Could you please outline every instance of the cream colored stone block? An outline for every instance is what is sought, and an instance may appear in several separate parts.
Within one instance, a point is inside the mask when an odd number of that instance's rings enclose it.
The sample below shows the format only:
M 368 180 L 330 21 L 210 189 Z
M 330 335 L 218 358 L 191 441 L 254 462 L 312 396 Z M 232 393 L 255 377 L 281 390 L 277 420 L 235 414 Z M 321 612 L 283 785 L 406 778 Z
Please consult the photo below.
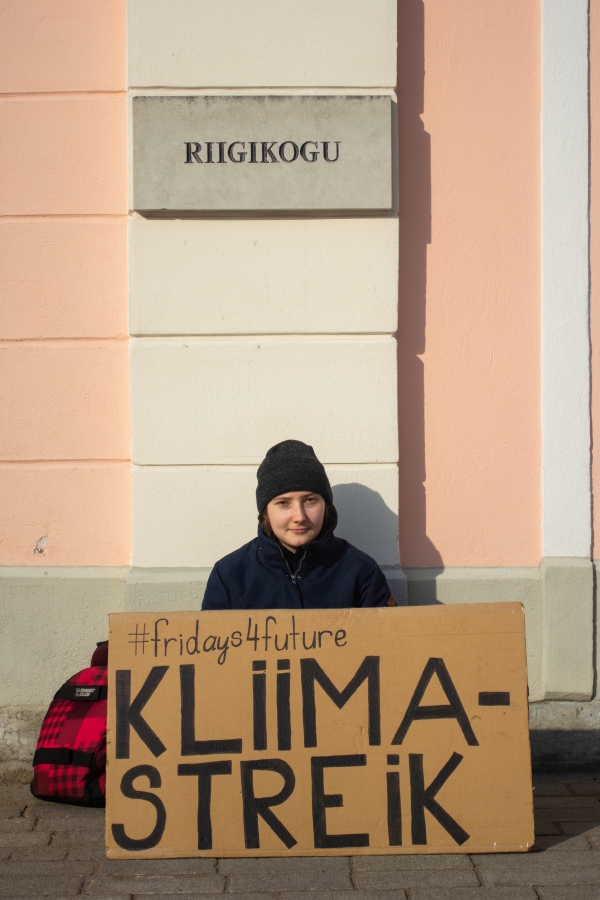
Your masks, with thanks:
M 544 687 L 542 679 L 542 665 L 544 634 L 544 613 L 542 603 L 542 582 L 539 567 L 441 567 L 437 568 L 406 568 L 409 605 L 454 604 L 479 603 L 521 602 L 525 610 L 529 698 L 530 702 L 542 700 L 544 696 Z
M 339 520 L 336 535 L 347 540 L 374 558 L 383 566 L 399 566 L 398 527 L 398 465 L 380 465 L 372 467 L 352 466 L 344 467 L 326 466 L 333 492 L 335 505 L 338 512 Z
M 133 565 L 139 567 L 210 567 L 219 559 L 256 537 L 257 513 L 255 500 L 256 466 L 203 466 L 155 467 L 133 466 Z M 340 523 L 335 533 L 371 555 L 382 565 L 392 566 L 398 563 L 397 468 L 394 464 L 370 467 L 356 466 L 327 466 Z
M 352 86 L 357 87 L 394 86 L 396 81 L 396 3 L 392 0 L 304 0 L 300 3 L 282 0 L 173 0 L 128 0 L 128 84 L 133 87 L 283 87 L 292 86 L 337 87 Z
M 177 220 L 147 219 L 136 214 L 130 219 L 129 242 L 130 291 L 130 332 L 137 335 L 333 333 L 394 333 L 397 326 L 398 281 L 398 220 L 394 218 L 342 219 L 219 220 L 185 219 Z
M 541 562 L 544 633 L 542 674 L 546 700 L 589 700 L 593 696 L 595 679 L 594 674 L 594 567 L 591 559 L 579 557 L 543 557 Z
M 51 566 L 44 568 L 0 566 L 0 707 L 47 705 L 56 691 L 71 675 L 88 665 L 97 642 L 108 638 L 108 613 L 121 610 L 123 605 L 123 584 L 128 568 L 101 566 Z
M 134 462 L 140 464 L 259 464 L 270 446 L 289 437 L 310 443 L 324 463 L 390 463 L 398 461 L 396 378 L 396 341 L 390 337 L 373 337 L 366 339 L 330 338 L 189 339 L 137 338 L 131 342 L 131 398 Z

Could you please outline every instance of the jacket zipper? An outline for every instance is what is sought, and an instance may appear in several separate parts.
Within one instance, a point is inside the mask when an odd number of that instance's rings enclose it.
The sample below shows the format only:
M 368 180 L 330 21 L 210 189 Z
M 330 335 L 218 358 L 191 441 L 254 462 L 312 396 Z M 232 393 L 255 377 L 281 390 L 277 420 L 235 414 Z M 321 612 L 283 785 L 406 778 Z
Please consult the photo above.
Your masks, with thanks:
M 307 551 L 305 551 L 300 561 L 297 570 L 293 574 L 287 560 L 284 555 L 280 547 L 278 546 L 279 551 L 282 557 L 288 571 L 291 581 L 295 588 L 302 602 L 302 597 L 297 581 L 301 567 L 306 557 Z

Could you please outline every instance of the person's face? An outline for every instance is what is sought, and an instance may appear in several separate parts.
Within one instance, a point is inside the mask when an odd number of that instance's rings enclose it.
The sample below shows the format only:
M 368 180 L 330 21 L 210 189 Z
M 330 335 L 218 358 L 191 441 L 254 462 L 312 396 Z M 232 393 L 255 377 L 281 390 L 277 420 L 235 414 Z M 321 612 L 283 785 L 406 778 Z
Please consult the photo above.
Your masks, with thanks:
M 317 537 L 322 528 L 326 506 L 324 499 L 320 494 L 298 491 L 283 494 L 276 497 L 267 505 L 268 518 L 274 535 L 284 547 L 293 552 L 302 546 L 308 544 Z

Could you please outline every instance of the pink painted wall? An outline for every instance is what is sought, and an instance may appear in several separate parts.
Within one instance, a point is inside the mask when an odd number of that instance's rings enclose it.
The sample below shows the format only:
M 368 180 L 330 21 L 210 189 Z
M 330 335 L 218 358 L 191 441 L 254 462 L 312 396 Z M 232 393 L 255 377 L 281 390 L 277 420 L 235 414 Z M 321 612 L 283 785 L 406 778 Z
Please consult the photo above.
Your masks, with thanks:
M 538 565 L 540 553 L 539 296 L 539 192 L 540 36 L 539 3 L 516 0 L 401 0 L 399 6 L 400 304 L 399 349 L 400 477 L 400 525 L 402 560 L 405 566 L 470 565 Z M 126 271 L 126 199 L 125 0 L 0 0 L 0 417 L 0 565 L 116 565 L 130 562 L 130 505 Z M 593 231 L 593 259 L 598 270 L 598 237 Z M 593 220 L 598 221 L 598 197 L 593 194 Z M 597 47 L 597 7 L 592 6 Z M 598 137 L 593 130 L 597 175 Z
M 0 0 L 2 24 L 0 31 L 0 77 L 1 91 L 9 93 L 32 92 L 121 92 L 125 84 L 126 0 Z
M 2 0 L 0 9 L 0 213 L 0 415 L 3 425 L 0 440 L 0 565 L 124 565 L 130 560 L 130 529 L 129 400 L 127 347 L 126 192 L 125 0 Z
M 600 5 L 597 1 L 590 3 L 590 147 L 591 155 L 590 232 L 591 309 L 592 375 L 592 477 L 594 504 L 593 502 L 593 558 L 600 557 Z
M 399 5 L 398 92 L 401 247 L 399 309 L 400 543 L 403 566 L 537 566 L 540 556 L 540 418 L 539 405 L 540 229 L 539 225 L 540 3 L 517 0 L 403 0 Z

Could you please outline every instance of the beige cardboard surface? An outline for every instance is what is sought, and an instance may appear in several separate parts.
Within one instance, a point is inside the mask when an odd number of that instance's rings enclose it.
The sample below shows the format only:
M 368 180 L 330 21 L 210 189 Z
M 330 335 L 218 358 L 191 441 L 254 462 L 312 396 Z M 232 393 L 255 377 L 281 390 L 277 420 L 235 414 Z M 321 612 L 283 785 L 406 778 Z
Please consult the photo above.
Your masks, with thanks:
M 328 855 L 525 851 L 534 843 L 523 606 L 519 604 L 496 604 L 380 609 L 112 614 L 110 623 L 108 753 L 106 838 L 108 857 L 247 856 Z

